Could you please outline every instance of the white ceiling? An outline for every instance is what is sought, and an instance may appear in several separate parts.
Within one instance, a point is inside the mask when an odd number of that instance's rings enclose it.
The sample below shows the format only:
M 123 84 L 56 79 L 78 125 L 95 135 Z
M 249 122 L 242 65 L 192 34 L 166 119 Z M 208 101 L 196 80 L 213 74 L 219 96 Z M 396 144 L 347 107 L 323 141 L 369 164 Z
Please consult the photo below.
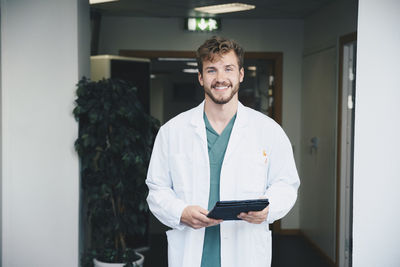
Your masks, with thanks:
M 322 7 L 337 0 L 247 0 L 241 1 L 237 0 L 231 1 L 221 0 L 223 1 L 207 0 L 203 1 L 199 0 L 121 0 L 119 1 L 93 5 L 90 7 L 99 11 L 105 15 L 142 17 L 182 17 L 196 16 L 211 17 L 228 18 L 251 19 L 302 19 L 313 13 Z M 230 3 L 232 2 L 240 2 L 257 6 L 254 10 L 224 14 L 214 16 L 210 14 L 200 13 L 193 10 L 194 7 L 217 4 Z

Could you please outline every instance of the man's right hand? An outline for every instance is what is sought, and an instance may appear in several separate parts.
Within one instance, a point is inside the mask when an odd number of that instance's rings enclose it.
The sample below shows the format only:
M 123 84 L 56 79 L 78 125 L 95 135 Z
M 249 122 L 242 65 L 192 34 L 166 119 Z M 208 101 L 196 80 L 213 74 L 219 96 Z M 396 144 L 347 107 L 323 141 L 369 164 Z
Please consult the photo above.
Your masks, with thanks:
M 208 211 L 205 209 L 199 206 L 187 206 L 183 211 L 181 217 L 181 222 L 195 229 L 200 229 L 198 228 L 213 226 L 218 224 L 222 222 L 222 220 L 218 220 L 209 218 L 207 217 Z

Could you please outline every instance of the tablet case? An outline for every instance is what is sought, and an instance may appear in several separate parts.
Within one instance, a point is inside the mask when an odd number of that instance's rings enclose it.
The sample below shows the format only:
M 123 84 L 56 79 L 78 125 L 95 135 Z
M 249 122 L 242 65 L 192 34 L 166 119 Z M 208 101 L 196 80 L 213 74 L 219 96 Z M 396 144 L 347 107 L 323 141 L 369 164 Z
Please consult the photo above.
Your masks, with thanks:
M 214 207 L 207 216 L 214 219 L 231 220 L 242 220 L 237 217 L 241 212 L 260 211 L 267 207 L 269 203 L 268 199 L 252 199 L 250 200 L 228 201 L 217 201 Z

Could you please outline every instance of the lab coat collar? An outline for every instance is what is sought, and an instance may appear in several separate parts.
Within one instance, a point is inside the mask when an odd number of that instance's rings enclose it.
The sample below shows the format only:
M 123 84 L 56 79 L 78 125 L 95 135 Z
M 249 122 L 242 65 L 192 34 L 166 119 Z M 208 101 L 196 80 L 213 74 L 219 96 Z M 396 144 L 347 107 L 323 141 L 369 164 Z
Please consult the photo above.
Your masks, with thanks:
M 194 110 L 193 117 L 192 115 L 191 121 L 191 125 L 199 129 L 204 129 L 205 127 L 204 118 L 203 120 L 204 108 L 205 100 L 203 100 Z M 248 121 L 247 113 L 245 111 L 246 107 L 242 104 L 239 101 L 238 104 L 237 115 L 235 120 L 234 127 L 242 128 L 246 126 Z
M 239 102 L 238 101 L 238 106 L 236 118 L 234 124 L 229 142 L 226 153 L 226 157 L 230 155 L 233 149 L 240 141 L 241 135 L 244 133 L 243 128 L 247 126 L 248 120 L 248 115 L 247 117 L 246 107 Z M 207 140 L 205 124 L 203 116 L 204 112 L 204 105 L 205 101 L 204 101 L 194 109 L 193 115 L 190 122 L 199 138 L 203 141 L 206 148 L 207 144 Z

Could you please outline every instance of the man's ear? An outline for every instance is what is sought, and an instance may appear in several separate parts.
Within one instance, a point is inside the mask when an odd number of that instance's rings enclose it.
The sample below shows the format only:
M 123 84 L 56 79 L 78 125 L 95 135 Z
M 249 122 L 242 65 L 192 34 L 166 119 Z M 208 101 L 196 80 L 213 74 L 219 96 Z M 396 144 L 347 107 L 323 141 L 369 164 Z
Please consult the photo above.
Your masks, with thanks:
M 202 72 L 198 71 L 198 79 L 201 86 L 204 86 L 203 78 L 201 73 Z
M 240 82 L 242 82 L 244 78 L 244 70 L 243 66 L 240 70 L 240 78 L 239 76 L 240 80 L 239 78 Z

